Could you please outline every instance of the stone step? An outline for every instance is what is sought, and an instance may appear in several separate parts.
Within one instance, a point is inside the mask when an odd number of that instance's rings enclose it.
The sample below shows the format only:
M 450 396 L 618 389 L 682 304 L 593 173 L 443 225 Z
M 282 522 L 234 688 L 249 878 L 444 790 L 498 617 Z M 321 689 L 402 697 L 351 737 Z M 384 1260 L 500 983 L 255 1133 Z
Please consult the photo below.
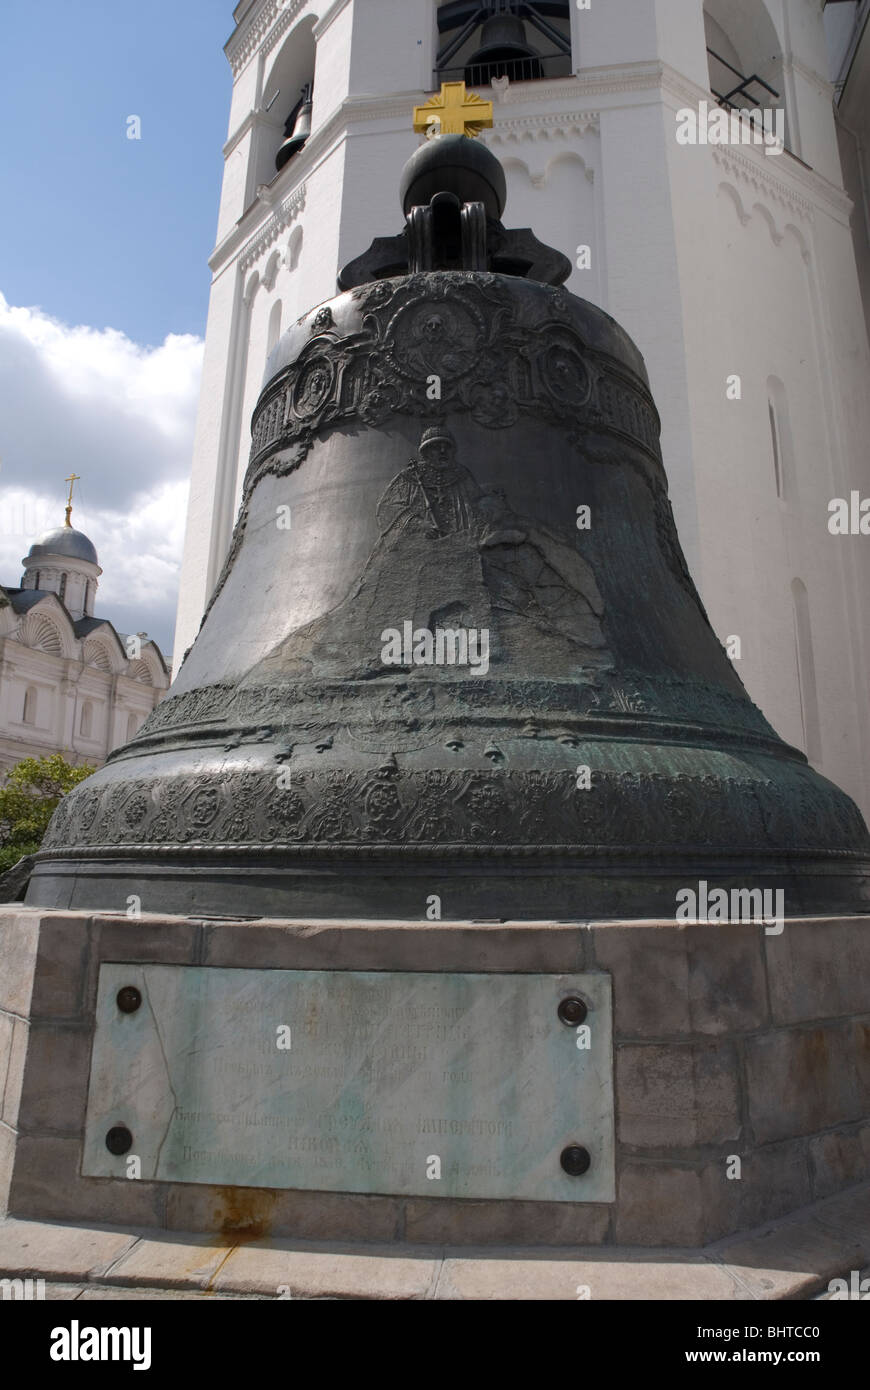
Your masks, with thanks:
M 602 1246 L 559 1249 L 459 1248 L 330 1244 L 270 1238 L 233 1243 L 226 1238 L 151 1229 L 29 1221 L 8 1216 L 0 1222 L 0 1280 L 44 1280 L 30 1293 L 57 1300 L 178 1299 L 558 1300 L 646 1300 L 763 1301 L 835 1297 L 830 1280 L 841 1277 L 853 1290 L 870 1274 L 870 1184 L 864 1184 L 779 1220 L 700 1249 L 668 1250 Z M 1 1298 L 23 1297 L 28 1286 L 3 1284 Z

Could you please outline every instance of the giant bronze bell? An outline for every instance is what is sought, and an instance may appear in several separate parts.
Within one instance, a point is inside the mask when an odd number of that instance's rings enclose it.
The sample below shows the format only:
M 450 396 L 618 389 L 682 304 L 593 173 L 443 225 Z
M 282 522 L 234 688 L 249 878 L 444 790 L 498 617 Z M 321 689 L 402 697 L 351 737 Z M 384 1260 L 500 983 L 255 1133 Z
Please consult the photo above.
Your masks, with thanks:
M 612 317 L 561 288 L 571 264 L 528 232 L 503 227 L 504 173 L 488 149 L 450 127 L 452 93 L 445 90 L 418 114 L 418 130 L 443 117 L 440 137 L 421 144 L 402 176 L 405 227 L 344 268 L 340 293 L 288 330 L 273 353 L 256 411 L 243 503 L 227 559 L 199 634 L 170 691 L 134 739 L 59 805 L 38 858 L 27 901 L 40 906 L 112 909 L 136 893 L 145 912 L 422 919 L 434 894 L 446 920 L 674 917 L 677 891 L 688 886 L 783 890 L 786 915 L 870 911 L 870 840 L 856 805 L 778 737 L 751 701 L 708 621 L 677 541 L 659 448 L 659 423 L 640 352 Z M 486 104 L 461 92 L 460 130 L 486 123 Z

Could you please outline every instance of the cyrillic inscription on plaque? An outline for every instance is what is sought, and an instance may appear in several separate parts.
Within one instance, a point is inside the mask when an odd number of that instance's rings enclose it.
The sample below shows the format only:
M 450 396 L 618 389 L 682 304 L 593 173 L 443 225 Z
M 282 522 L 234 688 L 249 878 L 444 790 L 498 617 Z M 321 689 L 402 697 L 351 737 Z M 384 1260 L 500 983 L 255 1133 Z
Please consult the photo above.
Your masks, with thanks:
M 614 1200 L 611 980 L 607 974 L 561 975 L 267 970 L 106 964 L 101 967 L 86 1128 L 83 1174 L 184 1182 L 390 1194 L 605 1202 Z

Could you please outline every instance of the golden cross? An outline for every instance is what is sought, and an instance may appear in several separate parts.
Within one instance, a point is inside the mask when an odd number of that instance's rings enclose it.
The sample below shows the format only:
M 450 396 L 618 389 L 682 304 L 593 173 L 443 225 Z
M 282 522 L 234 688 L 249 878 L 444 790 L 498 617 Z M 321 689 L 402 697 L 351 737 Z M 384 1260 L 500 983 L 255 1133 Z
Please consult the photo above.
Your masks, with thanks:
M 423 105 L 414 108 L 414 130 L 419 133 L 478 135 L 482 129 L 493 126 L 493 104 L 474 93 L 466 90 L 464 81 L 442 83 L 441 91 Z
M 74 482 L 80 480 L 80 476 L 73 472 L 64 480 L 70 483 L 68 502 L 66 508 L 66 513 L 65 524 L 67 527 L 71 526 L 70 518 L 72 507 L 72 501 Z

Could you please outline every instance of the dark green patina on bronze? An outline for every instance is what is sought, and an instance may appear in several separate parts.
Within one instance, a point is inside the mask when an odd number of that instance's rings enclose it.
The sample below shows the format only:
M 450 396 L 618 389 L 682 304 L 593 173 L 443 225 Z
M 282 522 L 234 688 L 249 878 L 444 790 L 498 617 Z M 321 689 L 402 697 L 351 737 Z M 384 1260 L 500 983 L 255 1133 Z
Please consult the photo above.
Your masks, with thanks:
M 28 903 L 119 910 L 136 893 L 145 912 L 422 919 L 436 896 L 443 919 L 674 917 L 677 891 L 706 880 L 709 887 L 784 890 L 786 915 L 870 911 L 870 838 L 855 804 L 780 739 L 751 701 L 707 619 L 678 544 L 659 448 L 659 424 L 640 353 L 613 318 L 565 290 L 563 258 L 540 247 L 510 275 L 493 268 L 505 244 L 531 244 L 484 216 L 469 180 L 453 198 L 469 237 L 439 259 L 438 241 L 451 210 L 408 218 L 408 274 L 381 274 L 391 259 L 378 244 L 344 275 L 351 288 L 305 315 L 278 343 L 253 420 L 251 457 L 233 541 L 202 628 L 169 694 L 132 741 L 60 804 L 36 863 Z M 382 633 L 411 625 L 489 632 L 489 667 L 384 664 Z M 478 268 L 454 269 L 458 246 Z M 591 527 L 577 529 L 578 507 L 590 507 Z

